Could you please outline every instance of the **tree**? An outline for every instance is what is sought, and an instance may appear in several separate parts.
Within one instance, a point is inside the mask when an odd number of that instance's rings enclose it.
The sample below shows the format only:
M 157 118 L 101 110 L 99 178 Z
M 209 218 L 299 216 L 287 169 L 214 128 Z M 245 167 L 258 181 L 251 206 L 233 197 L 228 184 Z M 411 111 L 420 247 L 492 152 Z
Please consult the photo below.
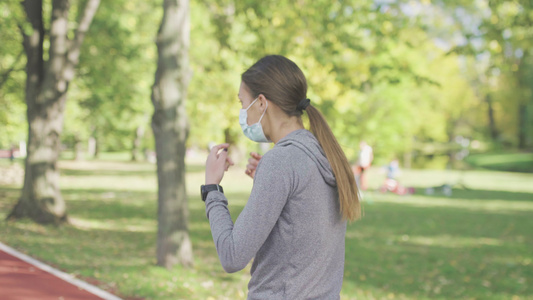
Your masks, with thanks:
M 157 27 L 152 25 L 160 21 L 162 12 L 161 4 L 136 0 L 115 0 L 102 2 L 85 41 L 87 48 L 80 56 L 79 71 L 70 88 L 65 120 L 64 143 L 71 147 L 78 141 L 87 146 L 88 139 L 96 142 L 98 151 L 121 151 L 133 147 L 132 152 L 139 153 L 138 133 L 137 129 L 149 127 L 149 118 L 151 114 L 152 104 L 148 101 L 155 71 L 156 48 L 154 37 L 157 32 Z M 88 151 L 93 155 L 98 153 Z
M 157 264 L 164 267 L 169 268 L 178 263 L 188 267 L 193 264 L 192 246 L 188 233 L 188 212 L 185 182 L 185 159 L 186 141 L 188 133 L 188 124 L 185 105 L 188 84 L 191 76 L 188 63 L 189 35 L 189 0 L 164 0 L 163 6 L 164 11 L 156 42 L 158 50 L 158 59 L 155 80 L 152 90 L 152 101 L 154 108 L 152 123 L 156 146 L 158 183 L 158 225 Z
M 457 29 L 462 33 L 462 37 L 452 50 L 458 53 L 475 58 L 477 66 L 483 65 L 483 70 L 478 73 L 475 80 L 476 88 L 486 104 L 488 134 L 496 141 L 526 149 L 533 141 L 533 127 L 530 120 L 533 116 L 533 91 L 531 83 L 531 71 L 533 63 L 531 54 L 533 50 L 532 33 L 530 29 L 533 22 L 533 2 L 527 1 L 493 0 L 478 1 L 448 0 L 439 2 L 442 7 L 449 10 L 449 15 L 454 17 Z
M 519 149 L 526 149 L 533 141 L 533 132 L 530 132 L 531 121 L 530 112 L 533 107 L 533 91 L 530 74 L 533 62 L 531 58 L 533 50 L 531 27 L 533 23 L 533 1 L 527 1 L 489 0 L 488 7 L 491 11 L 491 17 L 484 19 L 481 27 L 486 36 L 487 48 L 490 52 L 493 64 L 491 70 L 500 74 L 500 81 L 508 81 L 508 86 L 514 89 L 508 92 L 502 102 L 513 107 L 510 113 L 509 123 L 515 123 L 515 135 Z M 509 93 L 511 91 L 514 101 L 509 101 Z
M 68 24 L 72 21 L 69 17 L 70 1 L 66 0 L 53 0 L 49 30 L 46 30 L 43 15 L 43 0 L 24 0 L 22 3 L 29 26 L 22 26 L 23 44 L 27 59 L 26 66 L 26 84 L 25 99 L 27 107 L 28 133 L 28 151 L 25 163 L 25 173 L 24 184 L 21 197 L 7 219 L 28 217 L 40 223 L 53 223 L 58 224 L 67 221 L 66 206 L 59 189 L 59 175 L 57 167 L 57 162 L 60 151 L 60 140 L 63 124 L 63 117 L 69 84 L 73 78 L 78 61 L 83 40 L 99 5 L 100 0 L 87 0 L 85 8 L 81 11 L 77 28 L 72 32 Z M 45 41 L 48 37 L 49 46 L 48 61 L 45 55 Z M 73 33 L 72 40 L 68 38 Z

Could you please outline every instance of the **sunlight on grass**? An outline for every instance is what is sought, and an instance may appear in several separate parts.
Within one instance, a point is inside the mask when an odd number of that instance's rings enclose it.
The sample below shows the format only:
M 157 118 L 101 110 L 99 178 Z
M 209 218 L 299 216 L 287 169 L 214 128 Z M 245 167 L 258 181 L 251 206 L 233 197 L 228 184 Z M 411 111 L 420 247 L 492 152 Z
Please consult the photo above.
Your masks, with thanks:
M 366 197 L 371 197 L 376 202 L 393 203 L 410 205 L 424 207 L 452 207 L 480 211 L 491 211 L 504 213 L 516 211 L 518 212 L 529 211 L 533 211 L 533 202 L 520 201 L 498 200 L 466 199 L 458 199 L 442 197 L 409 196 L 385 195 L 381 195 L 377 193 L 374 193 Z
M 492 238 L 474 238 L 460 237 L 447 235 L 433 236 L 429 237 L 419 236 L 412 236 L 404 235 L 399 237 L 399 241 L 413 244 L 429 246 L 436 246 L 454 248 L 468 247 L 485 246 L 485 245 L 492 246 L 499 246 L 503 245 L 504 241 Z
M 398 177 L 399 182 L 406 186 L 413 186 L 417 188 L 423 188 L 439 186 L 446 184 L 453 186 L 459 186 L 463 185 L 467 188 L 488 191 L 503 191 L 533 193 L 533 173 L 500 172 L 490 171 L 470 171 L 448 170 L 403 170 Z M 376 190 L 384 181 L 386 174 L 382 168 L 374 167 L 368 171 L 369 186 L 371 190 Z
M 110 230 L 117 231 L 140 232 L 156 232 L 156 222 L 154 219 L 153 221 L 138 219 L 129 218 L 124 220 L 103 220 L 94 220 L 72 217 L 69 220 L 71 224 L 76 228 L 87 231 L 92 230 Z

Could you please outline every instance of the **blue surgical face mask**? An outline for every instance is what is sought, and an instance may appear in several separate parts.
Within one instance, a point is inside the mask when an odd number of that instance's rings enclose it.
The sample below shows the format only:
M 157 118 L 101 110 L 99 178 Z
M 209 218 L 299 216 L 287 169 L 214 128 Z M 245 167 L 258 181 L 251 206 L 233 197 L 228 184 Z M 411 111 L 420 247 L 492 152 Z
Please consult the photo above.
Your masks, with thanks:
M 267 139 L 262 128 L 261 121 L 266 112 L 266 110 L 268 107 L 268 101 L 267 101 L 265 110 L 257 123 L 250 125 L 247 124 L 247 112 L 250 107 L 259 99 L 257 98 L 245 109 L 241 109 L 239 115 L 239 122 L 241 126 L 243 132 L 246 137 L 253 141 L 266 143 L 272 142 Z

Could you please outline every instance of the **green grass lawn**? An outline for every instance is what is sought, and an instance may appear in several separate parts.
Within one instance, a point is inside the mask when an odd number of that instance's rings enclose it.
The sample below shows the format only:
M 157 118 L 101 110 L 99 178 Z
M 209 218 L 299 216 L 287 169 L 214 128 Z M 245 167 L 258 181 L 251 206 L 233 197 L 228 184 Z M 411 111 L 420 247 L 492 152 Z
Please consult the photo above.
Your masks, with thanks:
M 403 184 L 417 187 L 416 195 L 404 196 L 366 192 L 364 206 L 365 218 L 348 226 L 346 242 L 346 263 L 342 299 L 533 299 L 533 174 L 489 171 L 449 171 L 409 170 L 400 174 Z M 65 160 L 60 162 L 62 195 L 66 199 L 72 226 L 46 227 L 28 221 L 0 222 L 0 241 L 43 261 L 82 278 L 98 280 L 99 287 L 118 292 L 126 298 L 139 299 L 245 299 L 250 269 L 227 275 L 219 264 L 202 203 L 199 197 L 199 186 L 204 179 L 203 168 L 196 162 L 191 162 L 187 176 L 190 216 L 190 234 L 194 245 L 195 267 L 189 270 L 177 267 L 170 271 L 155 266 L 156 220 L 157 211 L 155 165 L 107 160 L 78 162 Z M 252 182 L 242 174 L 244 170 L 236 167 L 228 173 L 222 183 L 229 199 L 234 219 L 245 204 Z M 0 186 L 0 218 L 4 219 L 19 195 L 19 186 Z M 452 197 L 447 197 L 438 191 L 432 195 L 426 195 L 423 188 L 445 184 L 455 185 Z M 384 176 L 378 168 L 368 172 L 372 189 L 377 188 Z
M 466 162 L 475 167 L 495 170 L 502 171 L 527 172 L 533 172 L 533 153 L 529 152 L 515 153 L 488 153 L 471 155 L 466 158 Z

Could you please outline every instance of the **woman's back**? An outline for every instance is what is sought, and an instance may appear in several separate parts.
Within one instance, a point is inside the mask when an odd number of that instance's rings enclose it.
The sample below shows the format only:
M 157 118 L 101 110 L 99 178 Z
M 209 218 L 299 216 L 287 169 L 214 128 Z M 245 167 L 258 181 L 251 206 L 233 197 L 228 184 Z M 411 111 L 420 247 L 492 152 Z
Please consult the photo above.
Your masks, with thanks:
M 262 158 L 255 177 L 254 186 L 248 203 L 234 224 L 211 222 L 211 228 L 221 234 L 214 237 L 222 264 L 227 271 L 236 271 L 241 269 L 255 256 L 249 287 L 249 299 L 337 299 L 341 290 L 344 262 L 344 242 L 346 222 L 341 219 L 335 180 L 327 159 L 313 135 L 308 130 L 299 130 L 290 134 L 282 140 Z M 228 214 L 226 209 L 215 208 L 211 211 L 210 206 L 213 202 L 207 202 L 209 220 L 225 219 L 214 214 Z
M 338 197 L 333 174 L 325 156 L 319 147 L 318 143 L 312 134 L 304 129 L 291 133 L 264 156 L 256 174 L 256 180 L 259 185 L 254 184 L 254 188 L 259 195 L 268 193 L 269 184 L 263 184 L 260 178 L 264 173 L 278 173 L 280 170 L 272 170 L 283 164 L 284 168 L 276 181 L 288 181 L 288 197 L 277 222 L 266 241 L 257 253 L 252 268 L 252 278 L 249 285 L 249 299 L 337 299 L 341 289 L 344 264 L 344 241 L 347 222 L 342 221 L 339 210 Z M 271 160 L 279 160 L 271 165 Z

